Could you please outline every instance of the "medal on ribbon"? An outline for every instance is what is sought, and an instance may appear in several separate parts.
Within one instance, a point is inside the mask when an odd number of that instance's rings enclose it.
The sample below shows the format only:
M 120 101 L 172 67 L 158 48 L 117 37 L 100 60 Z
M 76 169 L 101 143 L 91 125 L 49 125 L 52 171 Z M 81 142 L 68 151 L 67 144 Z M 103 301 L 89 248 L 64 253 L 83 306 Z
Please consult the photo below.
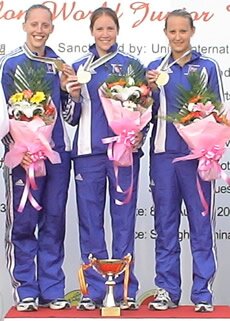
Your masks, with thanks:
M 156 83 L 158 87 L 163 86 L 165 86 L 168 82 L 170 78 L 169 75 L 168 70 L 176 63 L 189 54 L 190 54 L 191 50 L 190 48 L 188 51 L 187 51 L 181 56 L 172 62 L 173 63 L 168 64 L 168 61 L 170 57 L 171 53 L 171 52 L 168 53 L 164 59 L 161 64 L 157 69 L 159 71 L 159 75 L 156 81 Z
M 63 66 L 65 63 L 61 58 L 57 57 L 58 58 L 44 57 L 38 56 L 32 53 L 29 48 L 28 48 L 26 44 L 24 44 L 23 48 L 27 56 L 31 59 L 37 61 L 42 62 L 53 65 L 56 71 L 61 71 L 63 70 Z
M 84 84 L 88 83 L 91 79 L 92 75 L 91 77 L 91 72 L 85 69 L 83 65 L 80 65 L 78 69 L 77 74 L 78 81 L 80 84 Z
M 160 87 L 158 86 L 163 86 L 167 84 L 169 80 L 169 76 L 168 72 L 164 71 L 160 71 L 160 73 L 156 81 L 157 86 Z
M 56 59 L 52 62 L 54 62 L 54 65 L 57 71 L 62 71 L 63 70 L 63 66 L 65 62 L 63 60 L 59 59 Z
M 92 74 L 95 74 L 96 73 L 94 69 L 102 65 L 117 54 L 117 51 L 111 53 L 109 53 L 104 56 L 101 57 L 94 61 L 95 56 L 92 53 L 87 60 L 84 65 L 80 65 L 77 71 L 77 75 L 78 81 L 80 84 L 84 84 L 88 83 L 91 79 L 92 78 Z

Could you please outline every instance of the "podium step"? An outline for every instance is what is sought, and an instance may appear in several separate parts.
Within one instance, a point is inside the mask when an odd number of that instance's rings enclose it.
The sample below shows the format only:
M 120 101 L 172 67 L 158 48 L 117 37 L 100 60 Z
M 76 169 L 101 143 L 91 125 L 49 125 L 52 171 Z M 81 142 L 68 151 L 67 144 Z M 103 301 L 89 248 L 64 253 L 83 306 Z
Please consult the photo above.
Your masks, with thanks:
M 101 316 L 101 311 L 97 309 L 93 311 L 80 311 L 73 307 L 68 310 L 53 310 L 46 308 L 41 308 L 37 311 L 31 312 L 19 312 L 13 307 L 7 312 L 4 318 L 4 321 L 29 321 L 29 319 L 35 319 L 35 321 L 51 321 L 51 319 L 57 319 L 57 321 L 67 321 L 67 319 L 74 319 L 74 321 L 80 320 L 89 321 L 93 319 L 101 319 L 105 318 L 107 321 L 111 320 L 112 321 L 116 320 L 137 321 L 137 319 L 146 320 L 146 321 L 150 320 L 162 321 L 167 320 L 171 318 L 176 319 L 181 321 L 191 319 L 202 319 L 202 321 L 209 320 L 211 319 L 212 321 L 217 320 L 230 319 L 230 306 L 215 306 L 215 310 L 211 313 L 196 313 L 193 306 L 180 306 L 175 309 L 170 309 L 166 311 L 152 311 L 148 310 L 147 305 L 141 305 L 139 310 L 130 310 L 132 311 L 122 310 L 121 315 L 116 317 L 112 317 L 108 316 L 104 317 Z

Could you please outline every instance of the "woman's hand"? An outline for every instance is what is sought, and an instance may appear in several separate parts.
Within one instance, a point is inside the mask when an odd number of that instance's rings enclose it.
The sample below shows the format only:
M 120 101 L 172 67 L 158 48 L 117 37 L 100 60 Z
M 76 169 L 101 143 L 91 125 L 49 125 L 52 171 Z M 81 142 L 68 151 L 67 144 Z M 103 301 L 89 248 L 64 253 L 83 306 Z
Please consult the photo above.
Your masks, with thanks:
M 70 66 L 66 64 L 64 64 L 63 67 L 60 78 L 61 85 L 61 89 L 64 91 L 68 91 L 66 90 L 66 86 L 68 81 L 69 76 L 74 75 L 75 75 L 75 73 L 74 69 Z
M 142 145 L 143 138 L 143 134 L 142 132 L 138 132 L 134 134 L 136 135 L 135 136 L 133 144 L 133 152 L 137 152 L 137 151 Z
M 147 81 L 150 88 L 154 89 L 158 88 L 157 87 L 156 81 L 160 73 L 158 70 L 149 70 L 148 72 L 147 70 L 146 77 Z
M 31 157 L 29 153 L 25 153 L 22 160 L 20 165 L 26 170 L 27 170 L 27 169 L 32 163 L 33 162 Z
M 76 75 L 70 76 L 69 76 L 67 81 L 66 88 L 67 91 L 71 96 L 74 100 L 78 101 L 80 97 L 81 91 L 81 84 L 79 83 Z

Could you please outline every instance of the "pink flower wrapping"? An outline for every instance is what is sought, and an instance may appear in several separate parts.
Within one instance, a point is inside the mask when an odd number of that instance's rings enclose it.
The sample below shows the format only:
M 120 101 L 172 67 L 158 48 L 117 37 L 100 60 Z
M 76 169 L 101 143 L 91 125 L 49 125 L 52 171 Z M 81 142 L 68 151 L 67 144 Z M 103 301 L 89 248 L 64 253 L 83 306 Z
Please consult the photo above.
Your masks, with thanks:
M 31 155 L 38 154 L 42 154 L 50 160 L 53 164 L 61 162 L 59 154 L 52 149 L 50 144 L 51 140 L 52 132 L 54 124 L 46 125 L 40 117 L 37 117 L 32 120 L 28 122 L 26 121 L 21 121 L 13 119 L 10 119 L 10 133 L 14 141 L 10 146 L 10 150 L 6 153 L 5 158 L 5 165 L 12 169 L 20 164 L 22 160 L 25 153 L 30 153 Z M 44 163 L 44 159 L 36 159 L 35 162 L 35 176 L 42 176 L 46 175 Z
M 178 131 L 178 132 L 187 144 L 191 150 L 191 154 L 184 157 L 181 157 L 174 159 L 174 162 L 184 160 L 195 159 L 199 159 L 198 172 L 200 176 L 203 180 L 208 181 L 214 180 L 221 177 L 229 184 L 230 180 L 221 169 L 219 162 L 225 150 L 225 146 L 226 142 L 230 139 L 230 126 L 221 123 L 217 123 L 213 115 L 209 115 L 209 116 L 191 123 L 191 124 L 185 126 L 181 124 L 177 123 L 174 124 Z
M 61 162 L 60 155 L 51 148 L 51 137 L 55 121 L 51 124 L 47 125 L 40 117 L 35 117 L 30 121 L 23 121 L 12 119 L 9 120 L 10 124 L 10 133 L 14 141 L 14 143 L 10 145 L 10 150 L 6 153 L 4 162 L 6 166 L 12 169 L 20 164 L 26 152 L 30 154 L 33 162 L 27 169 L 27 176 L 26 183 L 18 209 L 19 212 L 22 212 L 25 206 L 27 199 L 31 202 L 32 206 L 38 210 L 42 209 L 30 192 L 30 188 L 35 189 L 37 188 L 35 177 L 47 175 L 44 161 L 47 157 L 51 163 L 56 164 Z
M 134 141 L 135 134 L 141 131 L 148 123 L 151 119 L 152 115 L 151 110 L 151 106 L 146 109 L 142 108 L 142 111 L 132 111 L 122 106 L 122 102 L 117 100 L 111 99 L 103 96 L 100 88 L 99 93 L 103 108 L 110 127 L 116 135 L 116 136 L 105 138 L 103 139 L 103 143 L 108 144 L 109 142 L 108 153 L 109 158 L 115 162 L 117 166 L 131 166 L 133 162 L 132 159 L 133 148 L 132 145 Z
M 135 135 L 143 129 L 148 123 L 151 119 L 152 116 L 151 107 L 145 108 L 138 106 L 140 110 L 133 111 L 126 108 L 122 106 L 122 102 L 118 100 L 113 99 L 103 96 L 103 91 L 99 88 L 99 94 L 106 117 L 109 125 L 112 130 L 116 135 L 111 137 L 104 138 L 102 141 L 105 144 L 109 144 L 107 153 L 109 158 L 114 164 L 115 175 L 117 182 L 117 191 L 125 195 L 125 201 L 115 200 L 116 205 L 121 205 L 125 204 L 129 202 L 132 194 L 133 184 L 133 173 L 131 176 L 131 180 L 129 188 L 125 191 L 119 186 L 118 177 L 118 166 L 126 167 L 131 166 L 131 170 L 133 171 L 133 144 L 135 140 Z

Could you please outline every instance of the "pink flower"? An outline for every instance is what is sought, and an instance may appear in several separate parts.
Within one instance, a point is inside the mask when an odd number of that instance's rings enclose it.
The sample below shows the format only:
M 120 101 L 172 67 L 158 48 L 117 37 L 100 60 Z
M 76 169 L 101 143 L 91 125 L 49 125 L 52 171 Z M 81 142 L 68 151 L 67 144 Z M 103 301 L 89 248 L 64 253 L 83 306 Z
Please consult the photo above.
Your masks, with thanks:
M 214 111 L 215 107 L 212 103 L 213 102 L 209 101 L 204 104 L 205 103 L 199 103 L 195 104 L 193 110 L 196 111 L 200 111 L 202 113 L 202 117 L 208 116 L 209 115 Z

